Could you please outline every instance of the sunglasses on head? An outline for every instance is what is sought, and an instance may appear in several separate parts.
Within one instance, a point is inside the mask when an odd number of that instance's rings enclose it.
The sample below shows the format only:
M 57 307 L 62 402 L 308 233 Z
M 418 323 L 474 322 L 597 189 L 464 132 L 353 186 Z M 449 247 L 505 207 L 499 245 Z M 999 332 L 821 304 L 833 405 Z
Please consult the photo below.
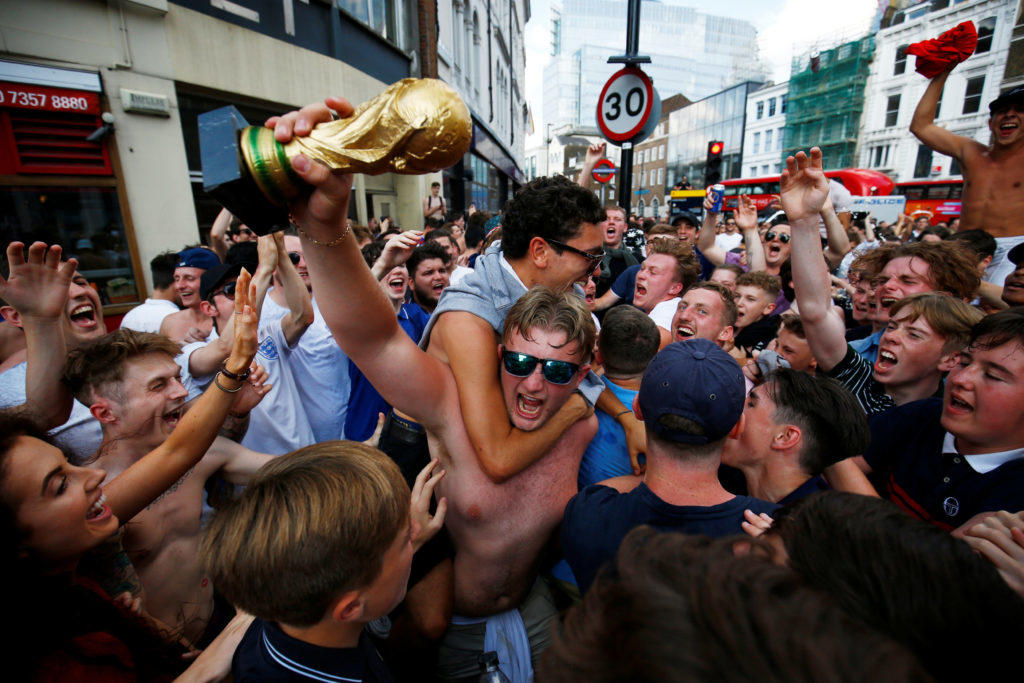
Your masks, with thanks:
M 577 364 L 562 360 L 542 359 L 523 353 L 515 352 L 503 348 L 502 355 L 502 360 L 505 371 L 516 377 L 526 377 L 532 374 L 538 363 L 542 363 L 542 374 L 545 380 L 553 384 L 560 385 L 568 384 L 573 378 L 580 366 Z
M 604 253 L 599 254 L 595 254 L 584 251 L 553 239 L 544 238 L 545 240 L 559 251 L 568 251 L 583 257 L 588 260 L 589 269 L 588 274 L 592 273 L 597 269 L 604 257 Z
M 765 242 L 770 242 L 777 238 L 784 244 L 789 243 L 791 239 L 791 235 L 784 233 L 777 233 L 773 231 L 770 231 L 765 234 Z
M 222 288 L 215 291 L 210 294 L 210 299 L 211 299 L 218 294 L 223 294 L 228 300 L 234 300 L 236 291 L 236 282 L 232 282 L 225 284 Z

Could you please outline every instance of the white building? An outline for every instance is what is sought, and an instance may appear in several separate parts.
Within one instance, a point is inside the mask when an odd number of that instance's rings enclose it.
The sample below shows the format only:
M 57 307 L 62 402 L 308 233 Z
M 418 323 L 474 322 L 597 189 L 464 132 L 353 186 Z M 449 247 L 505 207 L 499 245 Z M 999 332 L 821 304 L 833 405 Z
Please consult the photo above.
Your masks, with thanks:
M 648 0 L 642 3 L 639 37 L 639 53 L 651 56 L 652 63 L 640 65 L 651 78 L 662 99 L 679 93 L 694 101 L 746 80 L 763 81 L 766 71 L 758 55 L 756 28 L 746 21 L 711 15 L 691 8 Z M 544 71 L 544 122 L 557 128 L 566 125 L 594 126 L 598 97 L 605 82 L 622 65 L 607 64 L 608 57 L 625 53 L 627 10 L 627 0 L 564 0 L 551 6 L 552 57 Z
M 746 106 L 746 120 L 744 134 L 743 154 L 740 168 L 743 177 L 755 177 L 778 174 L 781 170 L 783 143 L 783 136 L 786 120 L 788 82 L 767 86 L 748 94 Z
M 454 86 L 469 107 L 473 117 L 474 131 L 472 147 L 462 162 L 444 172 L 443 192 L 452 208 L 461 209 L 473 202 L 478 208 L 494 211 L 500 210 L 516 188 L 526 180 L 524 172 L 524 148 L 528 113 L 525 101 L 525 57 L 523 26 L 530 16 L 530 0 L 443 0 L 436 4 L 438 37 L 436 48 L 438 77 Z
M 934 37 L 964 21 L 972 20 L 978 29 L 979 41 L 975 54 L 955 68 L 947 80 L 936 119 L 937 123 L 954 133 L 988 144 L 991 136 L 987 126 L 989 102 L 998 97 L 1017 8 L 1017 0 L 970 0 L 952 3 L 947 0 L 934 0 L 910 5 L 896 14 L 892 24 L 877 33 L 874 59 L 867 84 L 857 157 L 859 166 L 883 171 L 897 181 L 958 176 L 962 173 L 954 159 L 932 152 L 908 132 L 913 113 L 928 83 L 914 68 L 916 57 L 904 55 L 903 49 L 910 44 Z

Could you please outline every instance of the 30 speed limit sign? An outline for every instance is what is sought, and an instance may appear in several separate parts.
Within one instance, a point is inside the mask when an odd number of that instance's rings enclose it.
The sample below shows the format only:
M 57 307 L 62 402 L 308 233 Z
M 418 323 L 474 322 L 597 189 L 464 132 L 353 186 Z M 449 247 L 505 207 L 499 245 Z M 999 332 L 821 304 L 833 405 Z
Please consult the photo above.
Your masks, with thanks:
M 660 100 L 657 96 L 650 78 L 642 71 L 635 67 L 626 67 L 612 75 L 603 88 L 597 105 L 597 123 L 603 135 L 610 141 L 617 143 L 632 141 L 644 132 L 645 127 L 651 119 L 657 101 L 659 111 L 654 116 L 660 115 Z

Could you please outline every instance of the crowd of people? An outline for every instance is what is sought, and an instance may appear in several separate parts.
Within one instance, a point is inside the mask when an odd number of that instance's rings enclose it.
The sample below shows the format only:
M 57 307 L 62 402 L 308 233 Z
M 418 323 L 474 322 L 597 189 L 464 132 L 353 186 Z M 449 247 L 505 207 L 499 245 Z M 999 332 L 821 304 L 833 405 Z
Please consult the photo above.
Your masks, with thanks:
M 907 215 L 892 225 L 851 215 L 841 187 L 826 178 L 817 148 L 787 158 L 779 196 L 762 212 L 744 197 L 734 212 L 675 213 L 665 224 L 602 205 L 585 181 L 550 176 L 529 182 L 498 212 L 451 213 L 436 182 L 423 202 L 424 227 L 402 230 L 387 219 L 360 227 L 347 218 L 351 179 L 298 155 L 292 168 L 313 190 L 291 206 L 292 228 L 261 237 L 223 210 L 205 243 L 152 259 L 152 294 L 109 333 L 96 292 L 59 245 L 9 243 L 0 291 L 0 504 L 5 562 L 14 586 L 10 668 L 31 680 L 171 680 L 465 681 L 488 680 L 919 680 L 1008 675 L 1024 628 L 1024 241 L 1019 219 L 1005 215 L 1024 195 L 994 203 L 988 190 L 1024 171 L 1024 90 L 992 102 L 992 145 L 967 145 L 925 120 L 941 86 L 923 99 L 913 129 L 925 142 L 960 157 L 966 174 L 963 225 L 939 225 Z M 267 121 L 281 143 L 351 109 L 335 98 Z

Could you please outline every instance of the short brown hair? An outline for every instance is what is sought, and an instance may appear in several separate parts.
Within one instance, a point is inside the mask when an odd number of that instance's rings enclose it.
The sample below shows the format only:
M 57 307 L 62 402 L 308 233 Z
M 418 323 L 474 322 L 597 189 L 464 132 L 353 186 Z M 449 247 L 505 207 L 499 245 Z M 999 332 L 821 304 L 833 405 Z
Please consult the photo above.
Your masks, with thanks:
M 792 312 L 787 312 L 780 315 L 781 326 L 801 339 L 806 339 L 806 333 L 800 315 Z
M 691 246 L 676 239 L 660 239 L 650 241 L 647 245 L 647 253 L 648 257 L 653 254 L 663 254 L 674 258 L 676 262 L 675 273 L 675 280 L 683 284 L 683 290 L 687 289 L 698 280 L 701 270 L 699 262 Z
M 702 289 L 711 291 L 715 293 L 721 298 L 723 306 L 721 321 L 724 326 L 734 326 L 738 318 L 738 311 L 733 293 L 726 287 L 720 283 L 708 281 L 701 281 L 684 291 L 684 293 L 690 289 Z
M 215 516 L 202 542 L 201 551 L 204 567 L 217 587 L 231 603 L 260 618 L 299 627 L 313 626 L 323 618 L 331 602 L 345 592 L 369 586 L 381 572 L 385 554 L 409 523 L 410 490 L 397 465 L 379 450 L 358 442 L 330 441 L 308 446 L 264 465 L 236 503 Z
M 889 308 L 889 319 L 893 319 L 902 309 L 907 308 L 911 311 L 911 322 L 923 317 L 935 332 L 946 340 L 943 346 L 943 353 L 949 353 L 963 349 L 970 340 L 972 327 L 984 317 L 980 311 L 954 296 L 936 292 L 911 295 L 896 302 Z
M 529 331 L 535 328 L 563 331 L 566 336 L 566 345 L 577 343 L 582 362 L 588 362 L 592 356 L 597 334 L 591 313 L 582 299 L 572 291 L 559 294 L 547 287 L 539 285 L 532 288 L 518 300 L 508 313 L 504 323 L 502 342 L 506 345 L 512 334 L 517 331 L 527 339 Z
M 736 287 L 745 286 L 754 286 L 764 291 L 773 301 L 777 298 L 781 288 L 781 283 L 779 278 L 764 271 L 750 271 L 738 276 L 736 283 Z
M 157 353 L 165 354 L 173 360 L 181 351 L 181 345 L 162 335 L 121 328 L 85 345 L 70 351 L 65 364 L 63 379 L 76 399 L 87 406 L 93 402 L 98 392 L 118 401 L 124 401 L 124 395 L 121 388 L 127 363 L 139 357 Z

